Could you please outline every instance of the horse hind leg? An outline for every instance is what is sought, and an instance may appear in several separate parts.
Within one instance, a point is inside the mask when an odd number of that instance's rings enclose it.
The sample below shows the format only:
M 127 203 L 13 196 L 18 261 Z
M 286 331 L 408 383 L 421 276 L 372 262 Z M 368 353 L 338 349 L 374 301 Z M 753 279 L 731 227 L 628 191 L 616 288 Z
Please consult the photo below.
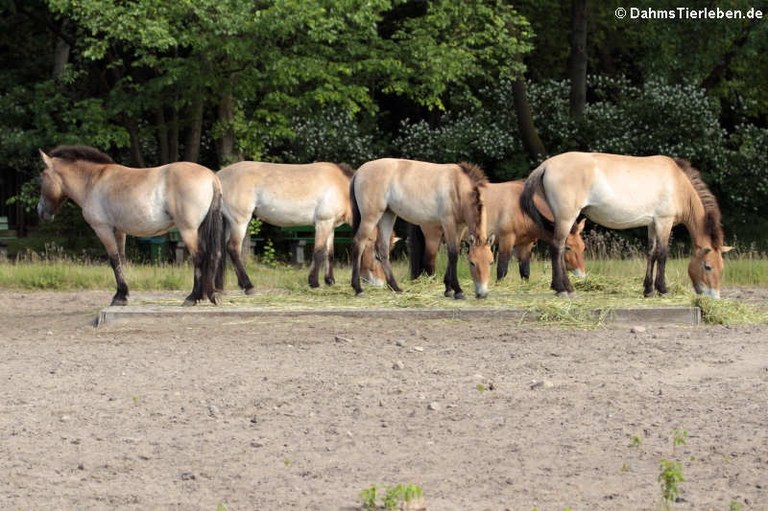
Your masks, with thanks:
M 385 275 L 388 286 L 395 292 L 403 292 L 397 283 L 390 263 L 390 241 L 393 230 L 396 217 L 391 211 L 386 211 L 382 216 L 378 224 L 378 230 L 375 243 L 376 251 L 376 255 L 380 262 L 383 271 Z
M 552 281 L 551 286 L 558 296 L 568 296 L 574 294 L 574 289 L 571 283 L 566 270 L 564 257 L 565 251 L 565 242 L 574 221 L 560 221 L 556 223 L 554 237 L 550 243 L 550 254 L 552 262 Z
M 243 221 L 230 220 L 228 223 L 227 246 L 227 251 L 231 260 L 234 265 L 239 287 L 244 290 L 245 294 L 253 294 L 255 289 L 246 271 L 242 255 L 243 247 L 243 243 L 249 219 Z

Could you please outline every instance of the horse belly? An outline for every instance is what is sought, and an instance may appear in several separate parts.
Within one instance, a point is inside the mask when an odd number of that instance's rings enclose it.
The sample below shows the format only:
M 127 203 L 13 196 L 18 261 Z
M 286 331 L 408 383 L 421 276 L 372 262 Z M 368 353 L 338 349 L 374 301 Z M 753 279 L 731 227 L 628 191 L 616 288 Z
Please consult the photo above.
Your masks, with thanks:
M 262 193 L 259 197 L 253 214 L 265 222 L 279 227 L 311 225 L 315 224 L 315 210 L 316 202 L 315 198 L 307 199 L 288 199 L 272 193 Z
M 397 197 L 392 197 L 389 201 L 388 206 L 397 216 L 410 223 L 418 225 L 431 225 L 441 223 L 442 217 L 442 208 L 439 202 L 430 197 L 420 200 L 413 200 L 411 201 L 401 200 Z

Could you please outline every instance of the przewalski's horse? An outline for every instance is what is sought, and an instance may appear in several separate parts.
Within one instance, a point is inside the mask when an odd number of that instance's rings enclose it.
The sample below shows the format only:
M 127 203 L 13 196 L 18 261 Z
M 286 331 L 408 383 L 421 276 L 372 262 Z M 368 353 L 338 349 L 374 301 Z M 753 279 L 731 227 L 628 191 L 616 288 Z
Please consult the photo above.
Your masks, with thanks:
M 703 181 L 699 173 L 688 161 L 661 156 L 636 157 L 597 153 L 568 152 L 546 160 L 528 177 L 521 200 L 522 209 L 551 233 L 552 288 L 560 295 L 574 291 L 563 267 L 564 239 L 580 212 L 596 223 L 612 229 L 621 229 L 648 226 L 649 250 L 644 286 L 644 295 L 666 294 L 665 266 L 671 229 L 675 225 L 683 223 L 689 232 L 694 249 L 688 269 L 696 293 L 719 298 L 721 277 L 724 265 L 722 254 L 732 249 L 724 245 L 720 211 L 716 200 Z M 532 200 L 534 193 L 542 194 L 554 216 L 554 222 L 547 222 L 539 212 Z M 655 280 L 653 273 L 657 264 Z
M 194 285 L 191 293 L 185 300 L 184 305 L 193 305 L 206 298 L 218 304 L 224 276 L 224 232 L 221 185 L 215 174 L 203 166 L 188 162 L 179 162 L 153 168 L 134 169 L 117 164 L 106 154 L 87 146 L 59 146 L 47 154 L 40 150 L 45 167 L 42 176 L 41 194 L 37 207 L 38 215 L 45 220 L 50 220 L 68 197 L 81 207 L 84 218 L 94 230 L 106 249 L 116 279 L 117 289 L 111 305 L 126 305 L 129 292 L 123 274 L 125 238 L 127 234 L 138 236 L 153 236 L 162 234 L 176 226 L 192 257 L 194 268 Z
M 285 164 L 245 161 L 226 166 L 217 173 L 222 183 L 224 195 L 224 213 L 230 224 L 227 250 L 235 266 L 239 286 L 248 294 L 254 293 L 254 288 L 246 272 L 241 255 L 241 247 L 250 219 L 255 216 L 267 223 L 281 227 L 315 225 L 315 239 L 312 262 L 308 279 L 310 287 L 319 287 L 318 271 L 325 265 L 325 282 L 329 285 L 334 284 L 333 265 L 334 228 L 344 223 L 352 224 L 352 217 L 349 199 L 349 185 L 353 170 L 347 165 L 323 162 L 307 164 Z
M 494 234 L 498 244 L 497 265 L 497 281 L 506 278 L 510 261 L 514 253 L 519 262 L 519 272 L 522 279 L 527 280 L 530 275 L 530 260 L 535 241 L 546 234 L 529 216 L 522 212 L 519 199 L 522 193 L 525 181 L 518 180 L 501 183 L 488 183 L 483 197 L 487 213 L 487 231 L 489 236 Z M 409 226 L 409 257 L 411 278 L 416 278 L 423 273 L 434 276 L 436 259 L 442 236 L 442 229 L 438 226 Z M 585 275 L 585 264 L 584 260 L 585 244 L 581 234 L 584 228 L 586 219 L 574 224 L 565 241 L 565 268 L 580 277 Z M 539 197 L 535 197 L 537 208 L 541 210 L 545 216 L 552 217 L 548 207 Z
M 470 270 L 478 299 L 487 296 L 489 275 L 493 257 L 490 247 L 493 241 L 486 235 L 486 215 L 483 198 L 487 178 L 478 166 L 466 163 L 454 164 L 439 164 L 400 159 L 385 158 L 368 162 L 361 166 L 352 178 L 350 194 L 354 218 L 352 254 L 352 286 L 357 294 L 361 295 L 363 291 L 360 285 L 360 266 L 361 256 L 378 225 L 376 250 L 389 287 L 397 292 L 401 291 L 394 277 L 389 261 L 388 242 L 397 216 L 412 224 L 441 227 L 448 249 L 448 268 L 445 275 L 446 295 L 460 299 L 465 296 L 458 282 L 457 265 L 462 230 L 466 226 L 469 231 L 469 254 Z

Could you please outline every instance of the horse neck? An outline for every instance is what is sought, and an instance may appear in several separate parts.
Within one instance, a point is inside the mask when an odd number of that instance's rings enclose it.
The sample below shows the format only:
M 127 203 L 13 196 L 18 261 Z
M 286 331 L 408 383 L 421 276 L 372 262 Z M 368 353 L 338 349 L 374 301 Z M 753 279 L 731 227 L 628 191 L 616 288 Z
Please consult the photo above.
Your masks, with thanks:
M 485 241 L 487 237 L 487 209 L 484 204 L 478 209 L 474 196 L 475 191 L 475 186 L 470 186 L 467 193 L 463 194 L 462 206 L 463 212 L 464 222 L 470 234 L 479 240 Z
M 706 217 L 707 213 L 701 200 L 695 190 L 691 189 L 687 198 L 683 201 L 684 207 L 683 206 L 682 222 L 686 227 L 689 233 L 692 242 L 695 247 L 706 247 L 712 245 L 711 237 L 706 228 Z
M 86 197 L 89 188 L 89 183 L 97 173 L 103 166 L 81 161 L 76 161 L 58 166 L 56 170 L 61 178 L 63 187 L 63 191 L 67 197 L 82 207 Z

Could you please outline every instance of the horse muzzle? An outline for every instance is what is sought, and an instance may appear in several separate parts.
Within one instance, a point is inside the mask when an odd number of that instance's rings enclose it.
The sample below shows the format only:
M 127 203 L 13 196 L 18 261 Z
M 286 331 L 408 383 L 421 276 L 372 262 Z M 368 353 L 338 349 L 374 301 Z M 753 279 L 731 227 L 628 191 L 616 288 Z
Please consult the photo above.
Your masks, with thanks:
M 705 287 L 696 290 L 698 295 L 699 294 L 713 299 L 720 299 L 720 294 L 719 290 Z
M 55 215 L 47 208 L 45 206 L 42 202 L 38 202 L 36 209 L 38 215 L 42 220 L 47 221 L 52 221 Z
M 488 294 L 488 290 L 487 285 L 479 284 L 475 284 L 475 294 L 477 299 L 482 299 L 487 298 Z

